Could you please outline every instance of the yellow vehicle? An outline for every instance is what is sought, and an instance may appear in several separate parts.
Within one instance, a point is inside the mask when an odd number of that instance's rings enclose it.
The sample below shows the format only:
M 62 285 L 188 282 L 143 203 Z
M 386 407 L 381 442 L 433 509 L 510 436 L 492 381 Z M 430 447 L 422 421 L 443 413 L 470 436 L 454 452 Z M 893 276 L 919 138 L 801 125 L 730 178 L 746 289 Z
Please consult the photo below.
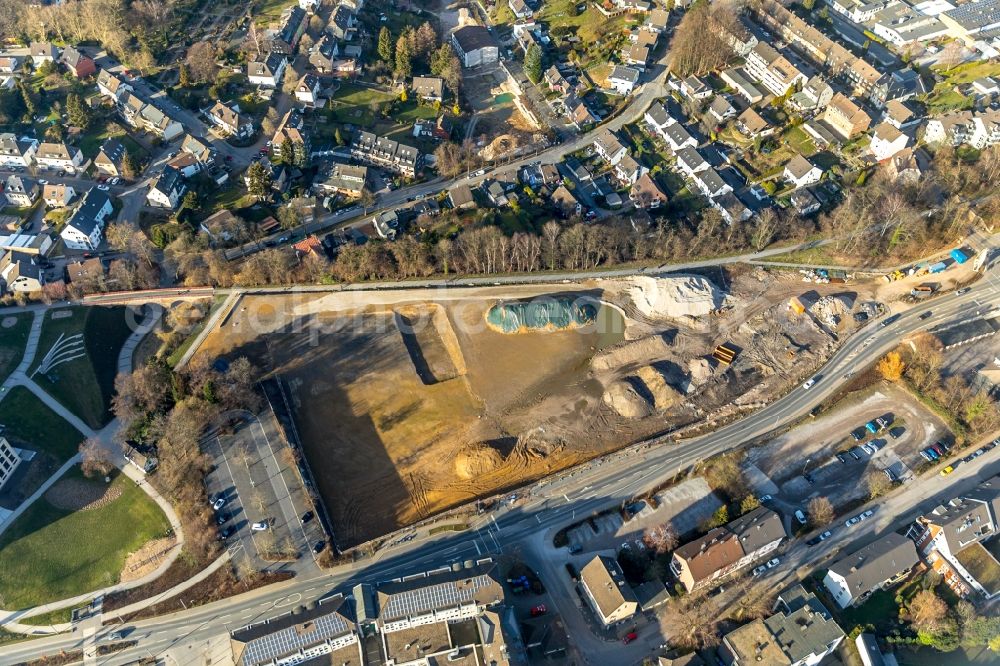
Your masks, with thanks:
M 941 476 L 945 476 L 953 472 L 954 468 L 953 466 L 949 465 L 943 469 L 940 473 Z

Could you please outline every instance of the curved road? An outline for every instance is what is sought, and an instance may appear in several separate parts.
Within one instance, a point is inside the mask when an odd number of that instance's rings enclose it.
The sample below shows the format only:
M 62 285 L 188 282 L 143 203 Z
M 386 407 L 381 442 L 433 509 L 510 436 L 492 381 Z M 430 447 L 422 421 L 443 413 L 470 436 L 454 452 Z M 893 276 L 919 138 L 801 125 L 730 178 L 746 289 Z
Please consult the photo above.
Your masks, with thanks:
M 798 387 L 766 407 L 712 433 L 675 443 L 664 437 L 539 482 L 522 504 L 483 516 L 478 523 L 465 532 L 421 539 L 383 549 L 375 557 L 311 579 L 295 580 L 182 612 L 136 623 L 128 639 L 140 640 L 138 646 L 100 661 L 105 664 L 123 664 L 139 658 L 159 654 L 180 645 L 204 641 L 230 630 L 287 613 L 293 606 L 326 596 L 337 590 L 349 593 L 348 584 L 379 581 L 498 551 L 567 522 L 572 518 L 614 504 L 655 486 L 680 469 L 796 421 L 833 394 L 847 381 L 846 373 L 869 364 L 896 345 L 907 334 L 945 324 L 959 323 L 1000 304 L 1000 285 L 983 279 L 967 295 L 947 294 L 918 305 L 887 326 L 874 322 L 846 340 L 818 372 L 819 381 L 809 391 Z M 63 650 L 80 649 L 78 636 L 61 636 L 20 643 L 0 650 L 0 664 L 10 664 Z M 923 321 L 918 316 L 930 310 L 933 315 Z

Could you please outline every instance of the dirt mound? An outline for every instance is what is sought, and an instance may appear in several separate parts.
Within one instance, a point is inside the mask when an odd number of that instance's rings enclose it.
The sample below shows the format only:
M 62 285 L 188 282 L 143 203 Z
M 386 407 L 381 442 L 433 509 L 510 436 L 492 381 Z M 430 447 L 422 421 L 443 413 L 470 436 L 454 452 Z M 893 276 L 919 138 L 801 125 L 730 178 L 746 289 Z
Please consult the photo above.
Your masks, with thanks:
M 649 416 L 653 413 L 653 407 L 647 397 L 641 395 L 635 383 L 627 378 L 615 381 L 609 385 L 603 396 L 604 402 L 623 417 L 633 419 L 643 418 Z
M 647 363 L 667 357 L 670 353 L 671 346 L 667 339 L 664 335 L 654 335 L 629 342 L 596 354 L 591 361 L 592 368 L 597 371 L 605 371 L 618 369 L 634 363 Z
M 80 479 L 60 479 L 44 495 L 45 500 L 54 507 L 68 511 L 78 511 L 99 508 L 106 505 L 120 497 L 122 493 L 120 487 L 104 483 L 100 481 L 92 481 Z
M 517 136 L 510 134 L 503 134 L 490 141 L 492 142 L 480 151 L 480 155 L 484 160 L 491 161 L 514 150 L 520 145 Z
M 689 390 L 696 388 L 708 380 L 714 374 L 718 364 L 712 359 L 705 357 L 698 357 L 690 360 L 687 365 L 690 378 L 690 385 Z
M 483 443 L 477 443 L 465 447 L 456 454 L 454 466 L 457 476 L 464 480 L 474 479 L 493 472 L 503 464 L 505 458 L 495 448 Z
M 644 366 L 637 371 L 637 376 L 641 380 L 652 399 L 654 408 L 658 411 L 664 410 L 674 405 L 680 396 L 678 391 L 668 383 L 667 379 L 661 371 L 652 366 Z
M 640 312 L 648 317 L 697 317 L 706 315 L 720 308 L 726 295 L 709 280 L 701 276 L 681 276 L 661 277 L 638 276 L 626 279 L 626 293 Z

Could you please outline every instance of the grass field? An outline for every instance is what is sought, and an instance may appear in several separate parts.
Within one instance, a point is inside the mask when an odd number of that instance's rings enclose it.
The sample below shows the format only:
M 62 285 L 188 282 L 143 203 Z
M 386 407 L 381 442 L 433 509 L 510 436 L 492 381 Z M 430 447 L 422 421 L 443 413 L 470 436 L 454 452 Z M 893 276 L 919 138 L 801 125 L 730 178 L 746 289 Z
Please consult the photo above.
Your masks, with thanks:
M 117 473 L 112 483 L 122 491 L 120 497 L 99 508 L 73 512 L 54 507 L 43 498 L 32 505 L 0 536 L 0 596 L 6 609 L 24 608 L 85 593 L 117 582 L 126 557 L 150 539 L 164 535 L 169 529 L 169 522 L 153 501 L 126 476 Z M 78 468 L 74 468 L 65 477 L 84 478 Z
M 131 332 L 124 307 L 78 307 L 71 310 L 72 316 L 56 319 L 52 318 L 53 310 L 46 314 L 39 343 L 34 370 L 62 333 L 68 336 L 83 332 L 86 355 L 53 368 L 47 375 L 39 373 L 32 378 L 47 392 L 93 428 L 99 428 L 110 420 L 109 409 L 117 367 L 118 355 L 123 344 Z
M 392 102 L 396 97 L 388 93 L 354 84 L 344 83 L 339 87 L 330 100 L 331 118 L 337 122 L 365 127 L 370 127 L 375 121 L 375 114 L 371 107 L 373 105 Z
M 4 316 L 0 321 L 11 319 L 15 320 L 14 326 L 6 328 L 0 328 L 0 382 L 4 381 L 22 360 L 25 346 L 27 341 L 33 319 L 33 313 L 22 313 L 16 315 Z
M 4 425 L 6 434 L 25 443 L 26 447 L 46 452 L 58 460 L 60 465 L 75 454 L 84 436 L 47 406 L 27 388 L 16 386 L 0 402 L 0 422 Z

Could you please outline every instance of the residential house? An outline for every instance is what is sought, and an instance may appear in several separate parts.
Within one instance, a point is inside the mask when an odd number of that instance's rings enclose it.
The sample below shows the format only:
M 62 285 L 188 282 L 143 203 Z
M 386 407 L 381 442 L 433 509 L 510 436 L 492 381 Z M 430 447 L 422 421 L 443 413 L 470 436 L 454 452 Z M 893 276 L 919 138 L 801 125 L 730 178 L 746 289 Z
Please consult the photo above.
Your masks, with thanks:
M 335 162 L 331 167 L 326 177 L 316 183 L 317 188 L 325 193 L 344 194 L 354 197 L 360 197 L 368 182 L 368 167 L 346 164 Z
M 529 18 L 533 15 L 533 11 L 524 0 L 508 0 L 508 5 L 516 18 L 521 20 Z
M 666 141 L 666 128 L 678 121 L 671 116 L 660 102 L 654 102 L 644 114 L 644 120 L 651 130 Z
M 626 47 L 622 55 L 625 64 L 644 72 L 650 57 L 651 51 L 648 46 L 637 44 L 632 44 Z
M 657 184 L 647 171 L 637 179 L 630 190 L 629 195 L 630 199 L 635 207 L 650 210 L 656 209 L 668 203 L 668 197 Z
M 72 46 L 66 46 L 60 57 L 60 63 L 67 67 L 71 74 L 77 78 L 83 78 L 92 75 L 96 72 L 96 65 L 93 59 L 85 55 Z
M 869 148 L 876 161 L 881 162 L 889 159 L 905 149 L 909 146 L 910 137 L 904 134 L 891 124 L 884 122 L 875 127 Z
M 1000 595 L 1000 563 L 981 543 L 1000 534 L 1000 474 L 988 479 L 969 491 L 952 499 L 946 504 L 938 506 L 929 513 L 918 518 L 907 535 L 914 540 L 917 548 L 933 569 L 942 575 L 949 586 L 962 597 L 975 592 L 989 600 Z
M 578 129 L 584 129 L 600 120 L 590 110 L 585 103 L 574 97 L 570 97 L 565 101 L 565 105 L 569 119 Z
M 800 111 L 820 111 L 826 107 L 833 98 L 834 92 L 831 86 L 821 76 L 817 75 L 809 79 L 800 91 L 790 96 L 789 103 L 792 107 Z
M 308 661 L 323 661 L 330 664 L 361 664 L 364 660 L 364 651 L 350 602 L 339 594 L 302 609 L 291 611 L 284 615 L 238 629 L 229 634 L 232 663 L 242 666 L 272 666 L 276 664 L 290 665 Z
M 103 281 L 105 277 L 105 268 L 102 260 L 98 257 L 94 257 L 89 259 L 84 259 L 66 264 L 66 275 L 70 282 L 83 287 L 88 291 L 92 291 L 97 290 L 93 287 L 101 287 Z
M 764 95 L 749 79 L 745 72 L 740 68 L 731 68 L 721 72 L 720 77 L 723 81 L 751 104 L 755 104 L 761 101 Z
M 580 577 L 585 599 L 605 627 L 630 619 L 638 612 L 638 604 L 633 591 L 626 581 L 622 569 L 615 559 L 605 556 L 596 556 L 581 569 Z
M 335 39 L 325 31 L 310 49 L 309 62 L 310 66 L 320 73 L 330 73 L 334 71 L 334 67 L 340 53 L 339 46 Z
M 685 96 L 694 100 L 701 100 L 706 99 L 713 94 L 712 88 L 700 78 L 694 75 L 691 75 L 680 81 L 678 89 Z
M 865 601 L 875 590 L 887 588 L 905 577 L 919 561 L 913 541 L 896 533 L 889 533 L 876 541 L 842 558 L 830 567 L 824 579 L 824 585 L 842 609 Z
M 189 178 L 202 171 L 203 166 L 194 155 L 184 152 L 180 152 L 168 161 L 166 165 L 178 171 L 185 178 Z M 227 176 L 226 180 L 228 180 L 228 174 L 222 173 Z
M 666 9 L 654 8 L 650 13 L 643 25 L 643 29 L 657 34 L 661 34 L 665 32 L 669 23 L 669 13 Z
M 634 68 L 620 65 L 616 65 L 613 69 L 607 80 L 609 85 L 620 95 L 628 95 L 633 91 L 638 83 L 640 76 L 639 70 Z
M 581 214 L 583 208 L 576 196 L 564 185 L 560 184 L 552 193 L 549 199 L 552 206 L 562 213 L 563 216 L 568 217 Z
M 354 158 L 381 168 L 412 178 L 421 165 L 421 154 L 417 148 L 383 137 L 379 137 L 370 132 L 362 131 L 357 133 L 351 148 L 351 153 Z
M 322 0 L 298 0 L 299 7 L 305 11 L 309 13 L 315 13 L 316 9 L 320 6 Z
M 146 198 L 150 206 L 166 208 L 173 210 L 177 208 L 186 190 L 186 186 L 180 172 L 166 165 L 161 174 L 151 183 Z
M 838 93 L 832 98 L 821 119 L 843 139 L 848 140 L 860 133 L 867 131 L 871 124 L 871 117 L 855 103 L 842 93 Z
M 906 101 L 918 95 L 924 95 L 930 92 L 930 88 L 926 84 L 920 74 L 912 69 L 897 69 L 880 76 L 873 86 L 866 92 L 867 98 L 876 108 L 882 108 L 891 100 Z
M 637 162 L 631 155 L 627 154 L 614 166 L 614 172 L 620 183 L 630 186 L 634 184 L 640 176 L 649 171 Z
M 26 137 L 18 138 L 12 133 L 0 133 L 0 166 L 9 167 L 26 167 L 33 163 L 40 143 L 36 139 Z
M 219 128 L 227 135 L 242 139 L 247 139 L 253 136 L 255 130 L 251 118 L 241 113 L 239 106 L 235 103 L 231 106 L 217 100 L 216 103 L 206 111 L 206 115 L 212 124 Z
M 185 136 L 180 145 L 180 151 L 193 155 L 202 165 L 207 166 L 213 164 L 215 160 L 215 151 L 205 141 L 189 134 Z
M 695 173 L 709 169 L 710 165 L 707 161 L 697 149 L 690 146 L 685 146 L 675 152 L 675 167 L 688 177 L 693 177 Z
M 82 152 L 77 148 L 63 143 L 50 143 L 46 142 L 39 145 L 35 160 L 42 169 L 62 169 L 72 173 L 83 164 Z
M 617 137 L 611 130 L 605 129 L 598 134 L 593 143 L 593 147 L 596 153 L 602 157 L 607 162 L 613 166 L 617 164 L 621 159 L 627 155 L 627 150 Z
M 796 189 L 819 182 L 823 174 L 823 170 L 819 167 L 800 154 L 797 154 L 786 164 L 782 173 L 782 178 L 793 185 Z
M 270 88 L 279 88 L 287 65 L 287 60 L 284 55 L 271 52 L 264 59 L 250 62 L 247 67 L 248 80 L 250 84 Z
M 97 82 L 98 88 L 102 95 L 110 98 L 117 103 L 123 97 L 126 92 L 130 92 L 134 90 L 132 86 L 122 77 L 106 69 L 101 69 L 97 77 Z
M 883 74 L 862 58 L 855 58 L 844 72 L 849 81 L 853 82 L 855 91 L 860 95 L 871 98 L 873 90 L 883 78 Z M 889 77 L 891 80 L 892 76 L 890 73 Z M 876 98 L 880 97 L 876 94 Z
M 497 42 L 485 27 L 478 25 L 466 25 L 455 30 L 451 36 L 452 44 L 463 66 L 469 68 L 497 62 L 499 58 L 499 48 Z
M 311 257 L 316 258 L 325 259 L 326 257 L 322 242 L 316 235 L 312 234 L 302 240 L 292 245 L 293 249 L 299 258 Z
M 753 213 L 743 202 L 730 191 L 722 194 L 712 199 L 712 206 L 718 210 L 722 218 L 729 224 L 733 224 L 745 221 L 751 218 Z
M 754 138 L 758 136 L 763 137 L 770 136 L 776 129 L 754 109 L 748 107 L 743 113 L 739 115 L 736 121 L 736 127 L 741 133 L 750 138 Z
M 831 0 L 829 6 L 835 11 L 845 16 L 855 23 L 863 23 L 872 20 L 877 12 L 883 7 L 882 3 L 863 0 Z
M 314 73 L 306 73 L 301 78 L 297 84 L 295 91 L 296 100 L 308 106 L 316 106 L 320 101 L 320 95 L 321 89 L 320 80 Z
M 94 159 L 94 165 L 101 172 L 110 176 L 118 177 L 122 176 L 122 166 L 126 152 L 126 147 L 118 138 L 110 137 L 104 141 L 97 156 Z
M 1000 95 L 1000 83 L 998 83 L 996 79 L 986 76 L 973 81 L 971 85 L 972 91 L 977 95 L 991 97 L 996 95 Z
M 268 44 L 269 52 L 292 56 L 297 48 L 299 41 L 304 33 L 308 23 L 305 9 L 298 6 L 292 6 L 283 10 L 280 17 L 278 31 L 270 33 L 270 39 Z
M 447 115 L 443 114 L 434 119 L 419 119 L 414 123 L 413 136 L 420 138 L 431 138 L 437 140 L 446 140 L 450 138 L 453 130 L 453 123 Z
M 160 137 L 166 141 L 171 141 L 184 133 L 185 129 L 181 123 L 171 117 L 158 107 L 153 104 L 143 104 L 133 118 L 133 124 Z
M 35 68 L 46 62 L 56 62 L 59 58 L 59 51 L 57 47 L 50 42 L 31 42 L 29 48 L 29 54 L 32 59 Z
M 60 208 L 68 206 L 76 196 L 77 194 L 72 185 L 66 184 L 49 183 L 44 186 L 42 193 L 42 197 L 47 207 L 52 208 Z
M 327 30 L 335 39 L 347 41 L 352 41 L 356 30 L 355 26 L 357 21 L 355 14 L 348 7 L 343 4 L 338 4 L 333 11 L 327 26 Z
M 890 662 L 885 659 L 878 645 L 878 641 L 874 635 L 866 632 L 858 635 L 855 640 L 855 646 L 857 650 L 863 666 L 889 666 Z M 892 664 L 896 664 L 894 658 Z
M 544 73 L 543 77 L 545 82 L 551 91 L 560 93 L 564 95 L 568 94 L 571 90 L 571 86 L 569 82 L 563 75 L 555 65 L 551 65 Z
M 449 191 L 448 198 L 451 205 L 454 209 L 469 209 L 477 207 L 472 190 L 468 185 L 459 184 L 452 187 Z
M 888 160 L 885 165 L 886 172 L 890 179 L 910 183 L 917 183 L 928 168 L 929 158 L 922 149 L 907 148 Z
M 33 179 L 16 174 L 12 174 L 7 177 L 3 191 L 5 197 L 12 205 L 20 207 L 31 207 L 38 198 L 40 189 L 38 183 Z
M 1000 111 L 989 109 L 983 112 L 963 111 L 953 112 L 927 121 L 924 134 L 924 141 L 929 144 L 942 143 L 949 143 L 954 146 L 966 144 L 978 150 L 1000 143 Z
M 805 83 L 807 78 L 802 72 L 775 49 L 767 43 L 760 42 L 756 44 L 746 57 L 745 68 L 748 74 L 760 82 L 768 91 L 777 96 L 783 96 L 794 86 L 799 83 Z
M 670 564 L 670 569 L 680 582 L 690 592 L 719 581 L 730 574 L 747 566 L 776 549 L 786 536 L 781 519 L 776 513 L 765 507 L 759 507 L 722 527 L 712 529 L 704 536 L 675 549 Z M 696 179 L 710 173 L 719 178 L 713 169 L 696 174 Z M 712 199 L 712 194 L 705 193 Z
M 821 207 L 821 203 L 809 187 L 794 190 L 790 197 L 790 200 L 797 213 L 801 216 L 807 216 L 819 211 Z
M 755 620 L 724 635 L 718 651 L 719 658 L 724 666 L 756 666 L 763 663 L 773 666 L 816 666 L 836 650 L 846 636 L 844 632 L 818 598 L 799 584 L 779 595 L 769 617 Z
M 495 206 L 500 207 L 507 206 L 510 202 L 506 192 L 507 192 L 502 183 L 492 180 L 486 188 L 486 193 L 488 198 Z
M 94 187 L 86 193 L 60 233 L 61 238 L 69 249 L 94 250 L 100 245 L 106 220 L 114 210 L 109 194 Z
M 736 116 L 737 111 L 724 95 L 717 95 L 709 106 L 707 112 L 717 123 L 723 123 L 727 120 Z
M 413 77 L 412 84 L 412 89 L 419 99 L 432 102 L 441 102 L 443 99 L 443 79 L 436 77 Z
M 745 58 L 759 41 L 755 35 L 749 30 L 745 22 L 742 17 L 735 21 L 723 22 L 717 22 L 715 26 L 723 36 L 730 47 L 738 57 Z
M 291 142 L 294 150 L 297 145 L 303 154 L 308 155 L 310 148 L 309 134 L 304 131 L 305 119 L 301 110 L 293 108 L 288 111 L 282 119 L 271 140 L 271 155 L 280 155 L 283 145 L 287 141 Z
M 891 100 L 885 104 L 883 111 L 883 121 L 900 130 L 906 127 L 912 126 L 920 121 L 920 116 L 906 102 L 898 100 Z
M 0 259 L 0 276 L 3 280 L 5 290 L 10 292 L 31 293 L 41 291 L 45 283 L 44 273 L 40 267 L 37 255 L 33 255 L 15 251 L 11 251 L 4 254 Z M 5 474 L 8 470 L 4 469 L 4 465 L 17 464 L 4 455 L 6 440 L 0 437 L 0 480 L 5 481 Z
M 697 147 L 699 141 L 690 134 L 680 122 L 669 125 L 665 130 L 665 140 L 670 149 L 675 152 L 686 146 Z

